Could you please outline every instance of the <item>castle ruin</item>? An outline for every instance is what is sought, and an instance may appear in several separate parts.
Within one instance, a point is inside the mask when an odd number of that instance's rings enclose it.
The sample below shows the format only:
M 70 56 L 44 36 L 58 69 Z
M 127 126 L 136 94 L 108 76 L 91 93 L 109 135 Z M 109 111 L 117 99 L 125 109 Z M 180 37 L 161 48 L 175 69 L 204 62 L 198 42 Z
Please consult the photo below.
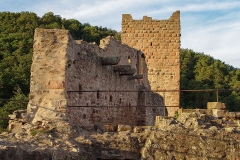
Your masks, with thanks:
M 67 30 L 53 29 L 36 29 L 34 37 L 34 52 L 32 57 L 30 94 L 27 110 L 18 110 L 9 115 L 9 130 L 13 133 L 1 132 L 0 156 L 7 159 L 37 159 L 41 158 L 52 159 L 144 159 L 239 159 L 240 135 L 240 112 L 228 112 L 224 103 L 218 102 L 208 102 L 207 109 L 178 109 L 179 116 L 175 118 L 164 116 L 173 114 L 179 104 L 179 65 L 180 29 L 179 12 L 177 11 L 167 20 L 160 21 L 145 17 L 141 20 L 132 20 L 131 15 L 123 15 L 123 28 L 122 39 L 125 44 L 121 43 L 110 37 L 102 39 L 99 46 L 95 44 L 82 41 L 75 41 Z M 163 90 L 172 90 L 166 96 Z
M 140 125 L 154 125 L 156 116 L 161 116 L 172 115 L 176 108 L 166 110 L 165 105 L 172 106 L 179 106 L 179 92 L 172 92 L 162 95 L 161 92 L 157 93 L 151 90 L 179 90 L 179 71 L 180 27 L 179 10 L 173 14 L 169 20 L 153 20 L 148 17 L 144 17 L 143 20 L 132 20 L 130 15 L 123 15 L 122 30 L 122 43 L 117 41 L 111 37 L 107 37 L 102 39 L 99 46 L 93 43 L 89 43 L 82 41 L 75 41 L 67 30 L 55 29 L 36 29 L 34 37 L 34 50 L 31 69 L 31 78 L 29 100 L 27 111 L 26 121 L 35 124 L 40 124 L 48 122 L 61 122 L 93 128 L 99 127 L 101 128 L 108 124 L 115 125 L 122 124 L 135 126 Z

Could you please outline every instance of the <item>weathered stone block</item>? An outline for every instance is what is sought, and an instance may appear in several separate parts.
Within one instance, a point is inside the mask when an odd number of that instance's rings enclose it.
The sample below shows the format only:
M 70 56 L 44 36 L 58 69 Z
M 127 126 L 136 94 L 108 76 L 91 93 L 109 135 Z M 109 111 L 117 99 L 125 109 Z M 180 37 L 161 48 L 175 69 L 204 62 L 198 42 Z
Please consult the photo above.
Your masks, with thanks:
M 235 131 L 236 128 L 234 127 L 227 127 L 225 128 L 224 128 L 226 132 L 231 132 Z
M 131 69 L 131 65 L 117 65 L 113 67 L 113 70 L 116 72 L 126 72 L 130 70 Z
M 142 79 L 143 77 L 143 75 L 142 74 L 138 74 L 138 75 L 129 76 L 128 80 L 129 78 L 129 80 L 136 79 Z
M 120 59 L 120 57 L 101 57 L 101 61 L 102 65 L 117 65 L 119 63 Z
M 195 111 L 195 109 L 184 109 L 180 108 L 182 109 L 178 109 L 178 114 L 186 113 L 190 113 Z
M 155 119 L 155 126 L 159 124 L 162 119 L 164 119 L 164 117 L 162 116 L 156 116 Z
M 105 132 L 115 132 L 115 127 L 112 125 L 104 125 L 105 128 L 104 129 Z
M 16 117 L 16 115 L 14 114 L 12 114 L 7 116 L 11 119 L 15 119 Z
M 182 109 L 178 109 L 178 113 L 179 115 L 183 113 L 188 113 L 197 112 L 203 114 L 212 115 L 212 111 L 208 109 L 184 109 L 180 108 Z
M 47 88 L 50 89 L 64 89 L 65 87 L 65 82 L 62 81 L 50 80 L 46 85 Z
M 134 68 L 131 69 L 125 72 L 119 72 L 120 77 L 121 76 L 128 75 L 134 75 L 132 74 L 136 73 L 137 70 Z
M 236 118 L 240 119 L 240 112 L 236 112 Z
M 16 121 L 10 121 L 9 125 L 8 126 L 8 130 L 13 133 L 23 132 L 22 131 L 22 122 L 18 121 L 20 122 Z
M 226 107 L 224 103 L 218 102 L 208 102 L 207 105 L 207 109 L 225 109 Z
M 236 118 L 236 112 L 228 112 L 227 115 L 228 116 L 231 118 Z
M 118 129 L 117 130 L 118 132 L 123 131 L 131 131 L 132 129 L 133 128 L 129 125 L 118 125 Z
M 221 109 L 212 109 L 213 116 L 218 118 L 222 118 L 226 117 L 226 111 Z
M 195 109 L 195 111 L 199 113 L 208 115 L 212 115 L 212 111 L 208 109 Z
M 141 127 L 137 126 L 136 127 L 135 126 L 133 130 L 134 132 L 135 133 L 140 133 L 144 131 L 145 130 Z

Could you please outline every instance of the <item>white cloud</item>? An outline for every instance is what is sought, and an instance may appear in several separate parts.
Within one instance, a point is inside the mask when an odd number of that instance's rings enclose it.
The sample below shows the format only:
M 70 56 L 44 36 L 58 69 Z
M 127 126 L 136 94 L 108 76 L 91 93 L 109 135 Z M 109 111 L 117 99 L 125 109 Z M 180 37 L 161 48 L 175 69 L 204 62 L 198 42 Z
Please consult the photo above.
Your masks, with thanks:
M 53 0 L 49 1 L 43 0 L 39 1 L 35 0 L 18 0 L 16 5 L 15 1 L 9 0 L 4 0 L 0 2 L 0 11 L 10 11 L 17 12 L 22 10 L 35 12 L 40 16 L 50 11 L 51 11 L 55 14 L 68 19 L 73 18 L 78 20 L 82 23 L 89 23 L 92 25 L 100 26 L 110 28 L 119 31 L 121 30 L 121 19 L 122 15 L 127 13 L 132 15 L 133 19 L 142 19 L 143 16 L 146 15 L 155 19 L 167 19 L 177 10 L 181 10 L 181 29 L 182 35 L 181 39 L 182 43 L 182 47 L 192 49 L 198 52 L 203 52 L 236 67 L 240 68 L 240 46 L 238 40 L 240 36 L 240 0 L 210 0 L 186 0 L 182 1 L 176 0 L 153 0 L 149 1 L 143 0 L 107 0 L 103 1 L 97 0 Z
M 212 20 L 210 19 L 205 20 L 201 20 L 198 16 L 196 20 L 200 20 L 201 23 L 197 23 L 196 21 L 194 25 L 189 25 L 191 21 L 194 21 L 194 17 L 192 17 L 185 19 L 188 23 L 183 25 L 187 27 L 182 28 L 182 48 L 190 48 L 194 50 L 194 51 L 203 52 L 214 57 L 215 58 L 225 62 L 236 67 L 240 68 L 240 62 L 239 64 L 240 54 L 239 56 L 240 51 L 240 47 L 238 37 L 240 37 L 240 18 L 236 17 L 236 15 L 240 15 L 240 11 L 235 11 L 225 15 L 219 16 Z
M 191 1 L 193 2 L 192 4 L 188 4 L 180 9 L 185 12 L 195 12 L 210 11 L 223 10 L 235 8 L 240 8 L 237 6 L 240 6 L 240 2 L 236 1 L 207 1 L 200 3 L 196 4 L 195 1 Z

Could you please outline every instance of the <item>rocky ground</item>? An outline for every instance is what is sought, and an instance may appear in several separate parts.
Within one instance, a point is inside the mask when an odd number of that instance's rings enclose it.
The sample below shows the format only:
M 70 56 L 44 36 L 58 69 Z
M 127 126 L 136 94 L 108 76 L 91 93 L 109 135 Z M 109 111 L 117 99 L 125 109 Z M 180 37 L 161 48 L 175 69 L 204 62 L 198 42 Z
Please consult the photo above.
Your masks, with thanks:
M 159 159 L 207 159 L 240 159 L 240 133 L 239 120 L 234 120 L 222 118 L 216 118 L 205 114 L 197 113 L 184 113 L 176 119 L 160 119 L 156 129 L 152 131 L 145 144 L 142 150 L 142 159 L 150 160 Z
M 14 133 L 4 132 L 0 134 L 0 159 L 5 160 L 48 160 L 52 159 L 61 160 L 69 159 L 74 160 L 83 160 L 110 159 L 114 160 L 121 159 L 135 160 L 178 159 L 240 159 L 240 128 L 239 119 L 218 118 L 197 112 L 191 113 L 183 113 L 176 118 L 159 117 L 155 126 L 139 126 L 133 127 L 125 125 L 112 126 L 108 125 L 105 130 L 76 127 L 68 125 L 56 126 L 49 124 L 46 128 L 37 126 L 33 126 L 23 129 L 22 132 Z

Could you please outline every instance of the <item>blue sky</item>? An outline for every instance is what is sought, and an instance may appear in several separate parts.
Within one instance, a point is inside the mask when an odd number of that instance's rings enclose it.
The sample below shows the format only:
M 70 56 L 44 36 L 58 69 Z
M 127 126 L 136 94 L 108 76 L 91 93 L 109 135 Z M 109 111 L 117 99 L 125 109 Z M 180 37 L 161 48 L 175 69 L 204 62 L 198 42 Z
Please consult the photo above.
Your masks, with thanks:
M 39 17 L 50 11 L 57 15 L 68 19 L 72 18 L 78 20 L 82 23 L 89 23 L 92 25 L 100 26 L 110 28 L 121 32 L 121 20 L 122 14 L 131 14 L 134 19 L 142 19 L 142 17 L 146 15 L 155 19 L 168 19 L 176 10 L 180 10 L 181 14 L 181 47 L 192 49 L 197 52 L 202 52 L 235 67 L 240 68 L 240 0 L 157 0 L 89 0 L 11 0 L 0 0 L 0 12 L 5 11 L 15 12 L 28 11 L 35 12 Z

